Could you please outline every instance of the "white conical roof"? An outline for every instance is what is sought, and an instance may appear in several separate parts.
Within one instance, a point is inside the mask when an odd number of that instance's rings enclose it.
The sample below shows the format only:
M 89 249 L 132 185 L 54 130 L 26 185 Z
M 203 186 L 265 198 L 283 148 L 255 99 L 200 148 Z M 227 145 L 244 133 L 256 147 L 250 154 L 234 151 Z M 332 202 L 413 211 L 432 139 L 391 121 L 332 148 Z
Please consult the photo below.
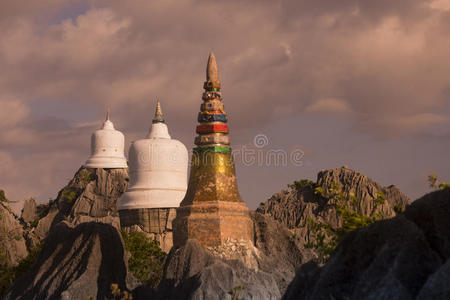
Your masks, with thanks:
M 168 128 L 164 120 L 159 102 L 158 101 L 155 117 L 153 120 L 151 129 L 146 138 L 135 141 L 131 144 L 129 152 L 129 168 L 130 182 L 128 190 L 123 194 L 120 200 L 119 210 L 147 208 L 163 208 L 178 207 L 186 192 L 187 188 L 188 152 L 186 148 L 180 141 L 172 139 L 168 132 Z
M 115 130 L 114 125 L 109 118 L 109 110 L 106 117 L 106 119 L 101 128 L 93 133 L 91 137 L 91 155 L 85 164 L 85 167 L 90 168 L 127 168 L 127 162 L 124 153 L 124 135 L 119 131 Z

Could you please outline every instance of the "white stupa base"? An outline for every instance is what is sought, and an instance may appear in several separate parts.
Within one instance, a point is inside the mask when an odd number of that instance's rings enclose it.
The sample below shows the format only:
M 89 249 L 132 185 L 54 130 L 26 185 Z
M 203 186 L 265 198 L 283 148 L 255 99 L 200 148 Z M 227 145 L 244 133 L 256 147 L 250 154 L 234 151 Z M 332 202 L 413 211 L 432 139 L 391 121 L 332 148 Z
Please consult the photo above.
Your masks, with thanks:
M 87 160 L 84 166 L 87 168 L 128 168 L 127 162 L 125 158 L 115 157 L 109 157 L 93 156 Z
M 183 199 L 186 193 L 186 189 L 138 189 L 130 189 L 125 192 L 120 199 L 118 210 L 136 209 L 147 208 L 167 208 L 178 207 Z

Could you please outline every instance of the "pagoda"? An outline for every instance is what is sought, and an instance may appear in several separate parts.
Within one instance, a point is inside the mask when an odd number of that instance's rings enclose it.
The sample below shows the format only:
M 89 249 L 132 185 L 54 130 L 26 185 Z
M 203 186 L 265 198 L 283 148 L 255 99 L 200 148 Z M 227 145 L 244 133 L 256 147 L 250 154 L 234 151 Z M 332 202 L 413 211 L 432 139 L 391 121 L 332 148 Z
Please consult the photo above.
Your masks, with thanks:
M 114 128 L 114 125 L 109 116 L 109 109 L 108 109 L 105 120 L 103 123 L 102 127 L 94 132 L 91 137 L 91 154 L 84 166 L 87 168 L 128 168 L 127 161 L 124 155 L 124 143 L 125 139 L 122 133 Z
M 130 183 L 128 189 L 122 196 L 118 207 L 121 226 L 126 232 L 141 231 L 151 238 L 158 241 L 164 251 L 168 252 L 172 246 L 172 221 L 176 215 L 176 209 L 185 196 L 187 187 L 188 155 L 187 148 L 179 141 L 170 137 L 168 127 L 165 122 L 160 103 L 157 101 L 156 109 L 150 130 L 146 137 L 132 142 L 129 149 L 129 165 Z
M 195 139 L 196 146 L 193 150 L 190 175 L 187 192 L 177 211 L 177 215 L 173 222 L 173 240 L 175 248 L 182 246 L 190 239 L 194 239 L 206 248 L 219 247 L 229 240 L 253 242 L 253 223 L 249 215 L 249 209 L 241 199 L 236 182 L 235 168 L 230 146 L 229 129 L 227 125 L 228 118 L 223 105 L 217 66 L 215 57 L 212 52 L 209 57 L 206 72 L 206 78 L 198 120 L 199 124 L 195 130 L 198 135 Z

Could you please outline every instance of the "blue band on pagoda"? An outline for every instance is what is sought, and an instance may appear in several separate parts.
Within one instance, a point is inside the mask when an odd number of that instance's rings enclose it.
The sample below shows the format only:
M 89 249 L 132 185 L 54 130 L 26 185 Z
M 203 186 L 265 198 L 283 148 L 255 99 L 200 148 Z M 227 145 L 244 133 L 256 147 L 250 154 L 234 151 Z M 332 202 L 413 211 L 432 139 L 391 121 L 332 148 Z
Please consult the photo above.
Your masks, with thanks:
M 199 113 L 198 116 L 198 122 L 202 123 L 203 122 L 213 122 L 218 121 L 223 122 L 227 122 L 227 116 L 224 114 L 211 114 Z

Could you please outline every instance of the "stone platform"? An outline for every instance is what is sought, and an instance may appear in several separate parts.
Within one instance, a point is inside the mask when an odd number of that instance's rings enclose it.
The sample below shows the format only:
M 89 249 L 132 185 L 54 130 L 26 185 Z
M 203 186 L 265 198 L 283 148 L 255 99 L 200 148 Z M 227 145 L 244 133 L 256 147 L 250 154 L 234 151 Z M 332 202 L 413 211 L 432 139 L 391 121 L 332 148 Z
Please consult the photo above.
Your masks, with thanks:
M 173 221 L 173 239 L 174 247 L 180 247 L 186 244 L 188 239 L 196 239 L 203 247 L 218 247 L 225 244 L 226 240 L 249 241 L 253 244 L 254 236 L 254 226 L 249 214 L 249 210 L 244 202 L 203 201 L 177 208 L 177 216 Z
M 172 238 L 172 222 L 176 215 L 176 208 L 144 208 L 140 209 L 119 210 L 119 212 L 121 227 L 125 232 L 144 232 L 149 237 L 159 242 L 162 250 L 166 252 L 169 252 L 173 245 Z

